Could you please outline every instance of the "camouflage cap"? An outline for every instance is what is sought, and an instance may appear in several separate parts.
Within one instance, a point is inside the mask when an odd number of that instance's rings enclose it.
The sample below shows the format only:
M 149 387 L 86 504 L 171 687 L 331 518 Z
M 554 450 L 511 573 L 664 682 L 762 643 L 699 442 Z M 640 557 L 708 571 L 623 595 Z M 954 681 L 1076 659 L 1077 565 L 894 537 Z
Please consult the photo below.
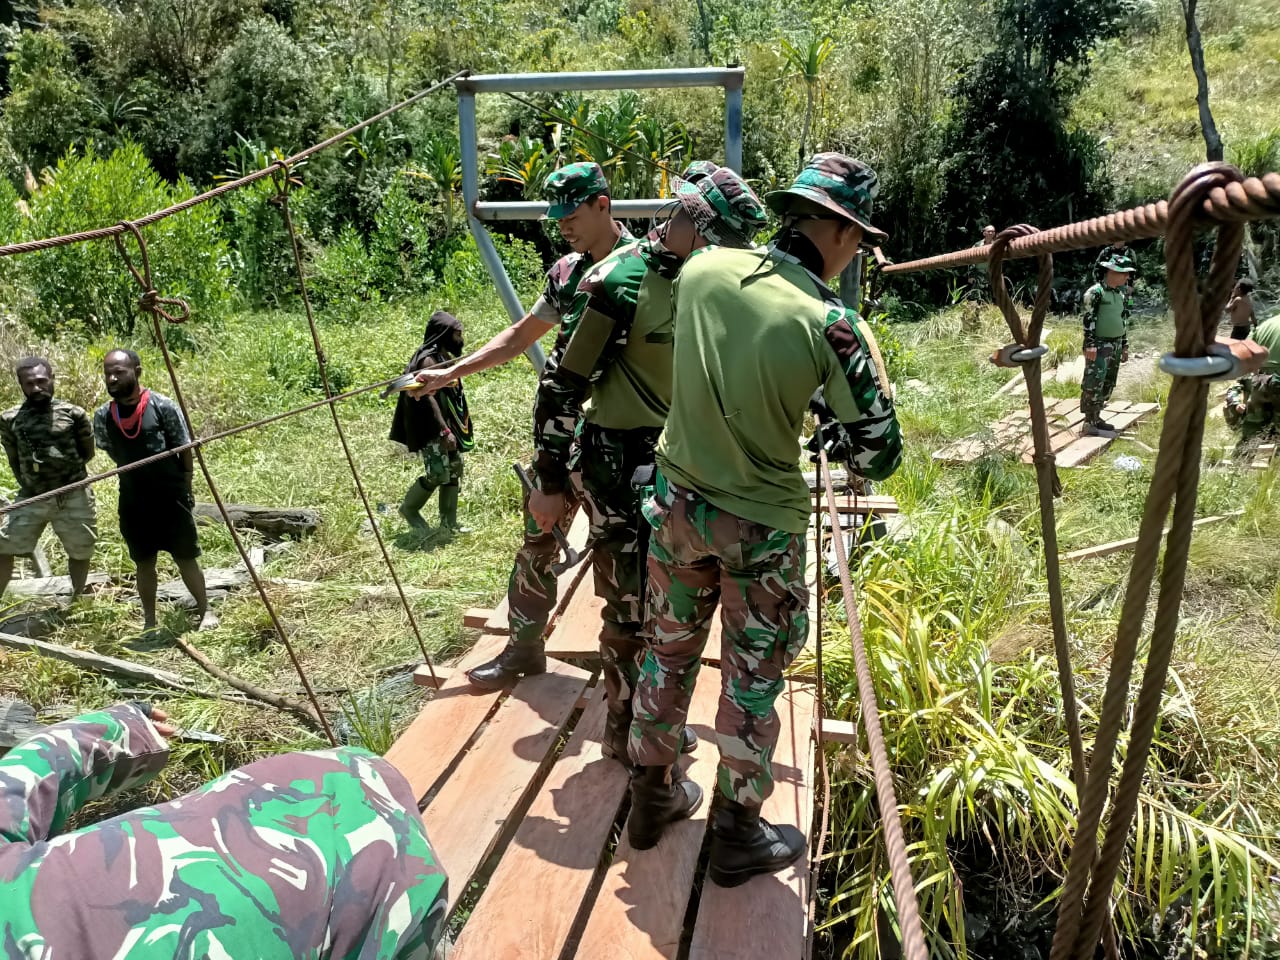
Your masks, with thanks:
M 693 161 L 680 176 L 672 178 L 675 196 L 692 221 L 698 233 L 710 243 L 728 247 L 748 248 L 752 246 L 752 238 L 768 222 L 764 206 L 752 188 L 734 171 L 707 161 Z
M 1100 266 L 1105 269 L 1126 273 L 1136 273 L 1136 268 L 1129 257 L 1121 255 L 1114 255 L 1101 263 Z
M 558 220 L 570 215 L 580 204 L 596 196 L 609 193 L 609 184 L 601 166 L 592 162 L 576 162 L 559 168 L 548 175 L 544 185 L 544 194 L 550 205 L 543 219 Z
M 769 207 L 780 215 L 785 215 L 796 197 L 805 199 L 851 220 L 864 228 L 864 243 L 871 244 L 883 243 L 889 236 L 870 222 L 873 201 L 878 189 L 878 179 L 874 170 L 867 164 L 835 152 L 814 155 L 788 189 L 770 192 L 766 197 Z

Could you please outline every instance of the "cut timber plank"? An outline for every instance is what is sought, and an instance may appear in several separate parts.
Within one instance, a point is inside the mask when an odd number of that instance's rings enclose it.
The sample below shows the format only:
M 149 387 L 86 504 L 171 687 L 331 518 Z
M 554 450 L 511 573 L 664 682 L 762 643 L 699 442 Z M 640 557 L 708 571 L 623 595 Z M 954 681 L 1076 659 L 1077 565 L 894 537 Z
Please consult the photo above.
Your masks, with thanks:
M 1256 450 L 1251 464 L 1251 468 L 1256 469 L 1267 469 L 1276 455 L 1277 448 L 1277 444 L 1273 443 L 1261 444 Z
M 1102 450 L 1107 448 L 1118 437 L 1121 432 L 1158 409 L 1158 405 L 1153 403 L 1127 405 L 1127 407 L 1109 406 L 1103 410 L 1103 419 L 1116 428 L 1116 434 L 1112 436 L 1091 436 L 1078 438 L 1059 451 L 1055 451 L 1058 465 L 1067 468 L 1078 466 L 1086 462 Z
M 460 662 L 458 667 L 388 751 L 386 757 L 408 780 L 418 798 L 423 798 L 439 778 L 451 765 L 492 710 L 503 691 L 485 691 L 472 687 L 465 675 L 465 670 L 497 655 L 506 643 L 501 637 L 483 637 Z M 424 665 L 415 672 L 415 682 L 419 673 L 427 673 Z
M 553 624 L 556 618 L 563 612 L 575 586 L 591 567 L 591 559 L 586 547 L 589 530 L 589 523 L 585 509 L 578 509 L 567 534 L 568 543 L 584 555 L 580 562 L 559 576 L 557 583 L 557 603 L 549 623 Z M 483 628 L 486 633 L 510 634 L 508 598 L 504 595 Z
M 535 787 L 542 771 L 552 762 L 551 751 L 577 703 L 589 675 L 567 664 L 551 661 L 545 674 L 522 678 L 498 708 L 474 747 L 464 756 L 423 811 L 423 818 L 440 863 L 445 864 L 449 875 L 449 912 L 467 891 L 472 875 L 500 840 L 507 823 Z M 433 703 L 423 710 L 429 717 Z
M 464 612 L 463 619 L 463 627 L 467 629 L 484 629 L 494 613 L 493 609 L 483 608 L 470 608 Z
M 617 812 L 627 791 L 630 776 L 622 765 L 602 756 L 599 742 L 606 711 L 603 689 L 596 691 L 562 754 L 532 804 L 466 924 L 450 956 L 451 960 L 558 960 L 596 873 Z M 537 898 L 532 908 L 513 910 L 512 904 L 528 903 L 532 891 Z
M 102 655 L 55 643 L 8 634 L 0 633 L 0 645 L 71 663 L 80 668 L 94 672 L 108 674 L 188 692 L 199 689 L 194 682 L 180 675 L 123 659 Z
M 599 639 L 604 601 L 595 595 L 592 576 L 587 575 L 574 587 L 561 614 L 547 639 L 546 652 L 548 656 L 564 659 L 599 658 Z
M 847 494 L 837 495 L 836 502 L 837 513 L 846 514 L 866 514 L 887 515 L 899 513 L 899 505 L 894 497 L 885 495 L 868 495 L 855 497 Z M 826 512 L 825 497 L 823 501 L 820 512 Z
M 810 931 L 809 912 L 809 857 L 804 856 L 780 873 L 758 876 L 736 888 L 723 888 L 707 880 L 703 886 L 688 960 L 787 960 L 804 958 Z M 776 704 L 782 728 L 774 758 L 775 790 L 765 802 L 762 814 L 771 822 L 798 826 L 807 838 L 812 830 L 814 744 L 811 736 L 815 705 L 812 687 L 790 684 Z
M 699 734 L 699 743 L 686 772 L 704 791 L 704 802 L 692 818 L 670 825 L 655 848 L 643 851 L 634 850 L 624 832 L 589 918 L 575 957 L 617 960 L 669 960 L 676 956 L 707 822 L 707 812 L 719 757 L 713 729 L 721 682 L 720 671 L 703 666 L 696 684 L 688 718 Z
M 1072 551 L 1061 555 L 1062 561 L 1070 561 L 1095 558 L 1105 556 L 1133 548 L 1138 543 L 1138 537 L 1133 537 Z M 1237 518 L 1243 515 L 1244 510 L 1238 510 L 1224 515 L 1217 515 L 1201 518 L 1194 521 L 1193 526 L 1197 527 L 1214 524 L 1227 520 Z M 1169 533 L 1167 528 L 1162 535 Z
M 844 721 L 824 719 L 822 726 L 822 741 L 826 742 L 855 745 L 859 743 L 859 735 L 857 725 L 850 721 Z

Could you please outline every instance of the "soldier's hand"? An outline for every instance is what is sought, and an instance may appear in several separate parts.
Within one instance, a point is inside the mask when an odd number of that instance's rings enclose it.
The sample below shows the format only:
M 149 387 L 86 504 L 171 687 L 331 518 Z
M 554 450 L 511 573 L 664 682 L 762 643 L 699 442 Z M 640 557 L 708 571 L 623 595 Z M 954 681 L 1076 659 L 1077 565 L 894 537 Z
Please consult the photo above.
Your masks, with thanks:
M 158 708 L 152 707 L 150 718 L 157 731 L 166 738 L 174 736 L 177 732 L 177 728 L 172 724 L 167 722 L 168 716 L 166 712 Z
M 529 512 L 540 531 L 544 533 L 549 532 L 563 517 L 565 510 L 565 496 L 561 493 L 551 495 L 535 489 L 529 493 L 528 504 Z
M 1086 347 L 1083 352 L 1086 360 L 1091 362 L 1097 359 L 1097 347 Z
M 1227 339 L 1229 340 L 1218 339 L 1208 347 L 1208 354 L 1225 357 L 1234 361 L 1237 365 L 1237 371 L 1233 375 L 1245 376 L 1257 372 L 1269 359 L 1269 349 L 1251 339 L 1239 340 Z
M 420 399 L 424 396 L 433 394 L 457 379 L 452 366 L 444 368 L 418 371 L 416 376 L 419 386 L 407 388 L 405 392 L 415 399 Z

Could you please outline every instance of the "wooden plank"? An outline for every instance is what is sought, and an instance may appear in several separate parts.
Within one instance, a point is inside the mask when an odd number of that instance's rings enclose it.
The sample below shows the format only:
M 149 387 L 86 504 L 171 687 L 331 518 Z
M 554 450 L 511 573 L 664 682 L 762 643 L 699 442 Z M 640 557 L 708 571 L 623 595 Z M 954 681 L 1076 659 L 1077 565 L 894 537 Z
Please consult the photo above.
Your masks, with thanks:
M 549 657 L 576 659 L 599 658 L 599 639 L 604 601 L 595 595 L 593 579 L 588 575 L 574 589 L 566 605 L 546 641 L 546 652 Z
M 793 865 L 778 873 L 755 877 L 736 888 L 723 888 L 707 879 L 702 888 L 688 960 L 801 960 L 806 954 L 806 946 L 811 933 L 808 911 L 810 865 L 808 856 L 801 856 Z M 812 734 L 815 700 L 812 687 L 790 684 L 776 704 L 782 726 L 773 764 L 776 788 L 764 804 L 762 815 L 773 823 L 797 825 L 808 837 L 812 830 L 814 748 Z
M 464 671 L 497 655 L 506 644 L 502 637 L 483 637 L 461 661 L 456 669 L 387 752 L 386 757 L 409 781 L 420 800 L 452 764 L 503 695 L 503 691 L 485 691 L 473 687 L 466 678 Z
M 150 667 L 136 662 L 94 653 L 55 643 L 0 632 L 0 645 L 11 648 L 67 662 L 85 670 L 119 676 L 168 688 L 188 692 L 198 689 L 197 685 L 190 679 L 168 671 Z
M 1057 464 L 1065 468 L 1076 467 L 1086 462 L 1108 447 L 1119 436 L 1120 432 L 1147 416 L 1158 408 L 1158 404 L 1133 404 L 1119 410 L 1110 406 L 1103 410 L 1103 419 L 1117 429 L 1114 436 L 1083 436 L 1066 446 L 1058 453 Z
M 628 771 L 619 763 L 603 758 L 599 742 L 607 710 L 602 688 L 597 690 L 564 750 L 534 800 L 450 954 L 451 960 L 557 960 L 598 871 L 600 860 L 629 783 Z M 514 904 L 528 904 L 531 892 L 537 896 L 536 908 L 512 909 Z
M 541 773 L 552 761 L 550 753 L 576 705 L 590 675 L 567 664 L 550 661 L 546 673 L 521 679 L 495 712 L 475 746 L 461 760 L 423 811 L 423 818 L 440 863 L 446 865 L 450 880 L 448 911 L 452 911 L 466 891 L 473 874 L 504 835 L 506 825 L 534 790 Z
M 494 610 L 486 608 L 469 608 L 464 612 L 463 619 L 463 627 L 467 629 L 484 629 L 494 613 Z
M 1138 542 L 1138 537 L 1131 537 L 1069 552 L 1061 555 L 1061 560 L 1070 561 L 1095 558 L 1105 556 L 1133 548 Z M 1216 515 L 1198 519 L 1193 522 L 1193 527 L 1215 524 L 1223 521 L 1237 518 L 1243 515 L 1244 510 L 1239 510 L 1223 515 Z M 1165 529 L 1162 535 L 1166 535 L 1169 531 Z
M 1277 449 L 1277 444 L 1273 443 L 1259 445 L 1256 450 L 1251 465 L 1251 469 L 1267 469 L 1275 457 Z
M 850 721 L 829 720 L 824 718 L 822 726 L 822 741 L 825 742 L 855 745 L 859 743 L 859 733 L 857 725 Z
M 670 825 L 658 845 L 646 851 L 635 851 L 624 832 L 589 917 L 575 956 L 584 960 L 650 960 L 675 958 L 680 943 L 683 923 L 705 831 L 718 758 L 714 732 L 714 717 L 720 693 L 721 672 L 704 667 L 699 675 L 689 711 L 689 720 L 699 735 L 699 744 L 687 767 L 687 775 L 704 789 L 704 801 L 693 818 Z
M 899 505 L 894 497 L 885 495 L 864 495 L 855 497 L 847 494 L 837 495 L 836 502 L 837 513 L 844 514 L 863 514 L 890 515 L 899 513 Z M 826 512 L 825 496 L 819 512 Z
M 548 623 L 550 628 L 565 609 L 576 586 L 591 568 L 591 559 L 586 547 L 589 525 L 585 509 L 578 509 L 567 534 L 568 542 L 584 555 L 578 564 L 561 574 L 557 581 L 557 604 Z M 486 633 L 509 635 L 509 615 L 508 598 L 504 595 L 483 627 Z

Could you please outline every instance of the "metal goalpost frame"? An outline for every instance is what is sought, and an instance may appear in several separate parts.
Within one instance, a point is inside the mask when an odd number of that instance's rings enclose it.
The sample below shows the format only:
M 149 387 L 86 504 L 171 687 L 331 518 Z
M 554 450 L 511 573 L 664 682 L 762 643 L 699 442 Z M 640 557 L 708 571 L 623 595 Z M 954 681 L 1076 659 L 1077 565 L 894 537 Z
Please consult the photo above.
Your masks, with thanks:
M 513 325 L 526 314 L 485 225 L 490 222 L 538 219 L 549 208 L 546 202 L 484 202 L 479 200 L 479 162 L 475 96 L 480 93 L 720 87 L 725 89 L 725 165 L 740 173 L 742 162 L 742 113 L 744 70 L 741 66 L 724 68 L 687 68 L 617 71 L 476 75 L 456 79 L 462 171 L 462 190 L 469 228 L 487 269 L 496 286 Z M 613 200 L 614 214 L 621 219 L 650 217 L 671 198 Z M 526 353 L 540 375 L 546 359 L 539 344 L 535 342 Z

